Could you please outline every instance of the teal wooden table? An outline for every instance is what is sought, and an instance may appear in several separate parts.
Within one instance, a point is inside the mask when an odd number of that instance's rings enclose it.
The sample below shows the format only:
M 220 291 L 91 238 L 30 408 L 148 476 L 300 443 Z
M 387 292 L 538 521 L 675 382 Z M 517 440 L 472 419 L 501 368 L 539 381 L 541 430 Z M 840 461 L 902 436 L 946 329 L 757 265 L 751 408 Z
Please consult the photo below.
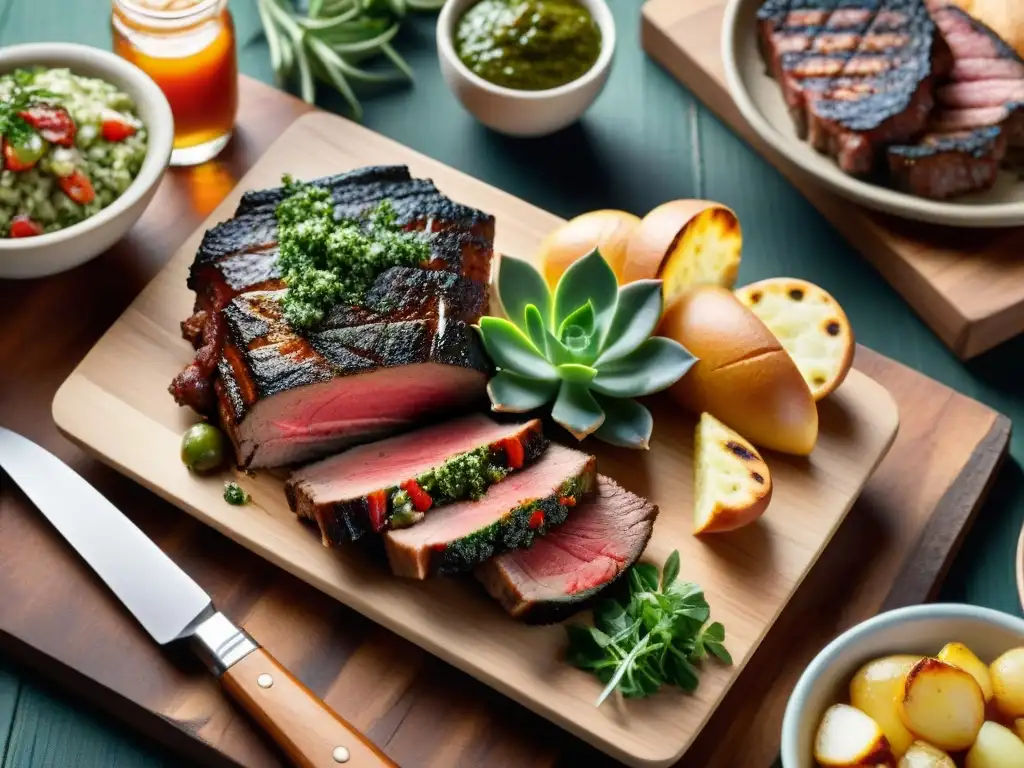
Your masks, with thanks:
M 418 74 L 416 86 L 365 96 L 365 123 L 373 129 L 564 217 L 602 206 L 642 212 L 669 198 L 704 197 L 723 201 L 739 213 L 746 234 L 741 282 L 785 273 L 817 282 L 838 297 L 853 322 L 859 341 L 989 405 L 1015 419 L 1024 415 L 1022 379 L 1024 338 L 1015 340 L 965 365 L 954 358 L 881 279 L 779 175 L 714 118 L 688 92 L 643 55 L 639 45 L 640 0 L 613 1 L 620 40 L 612 76 L 605 92 L 580 124 L 546 140 L 514 141 L 489 133 L 460 108 L 442 83 L 434 52 L 432 16 L 416 17 L 397 42 Z M 181 762 L 154 745 L 140 742 L 120 727 L 90 713 L 37 683 L 31 675 L 0 657 L 0 752 L 3 768 L 95 766 L 105 768 L 176 765 Z M 1021 613 L 1014 584 L 1014 550 L 1024 516 L 1024 483 L 1019 462 L 1024 456 L 1024 443 L 1018 434 L 1011 442 L 1011 455 L 948 578 L 941 597 Z M 109 48 L 107 0 L 0 0 L 0 46 L 42 40 L 72 41 Z M 241 71 L 262 81 L 273 80 L 253 0 L 231 0 L 238 30 Z M 345 112 L 340 100 L 324 92 L 320 107 Z

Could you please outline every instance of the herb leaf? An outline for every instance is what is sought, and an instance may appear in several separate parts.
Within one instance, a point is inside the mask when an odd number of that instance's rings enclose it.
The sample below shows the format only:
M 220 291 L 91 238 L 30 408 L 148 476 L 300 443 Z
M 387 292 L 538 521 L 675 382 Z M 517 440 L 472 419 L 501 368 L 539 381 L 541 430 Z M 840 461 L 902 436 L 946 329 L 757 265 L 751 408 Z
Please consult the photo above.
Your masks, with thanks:
M 629 598 L 602 600 L 593 610 L 594 626 L 567 625 L 569 644 L 566 659 L 573 666 L 591 672 L 606 684 L 595 705 L 600 706 L 616 689 L 626 698 L 650 696 L 665 684 L 674 685 L 689 693 L 695 691 L 699 683 L 699 665 L 711 655 L 724 664 L 732 664 L 732 658 L 725 646 L 725 627 L 719 622 L 710 623 L 710 608 L 700 587 L 690 582 L 677 581 L 681 562 L 675 550 L 666 561 L 659 580 L 658 568 L 649 564 L 635 564 L 628 573 Z

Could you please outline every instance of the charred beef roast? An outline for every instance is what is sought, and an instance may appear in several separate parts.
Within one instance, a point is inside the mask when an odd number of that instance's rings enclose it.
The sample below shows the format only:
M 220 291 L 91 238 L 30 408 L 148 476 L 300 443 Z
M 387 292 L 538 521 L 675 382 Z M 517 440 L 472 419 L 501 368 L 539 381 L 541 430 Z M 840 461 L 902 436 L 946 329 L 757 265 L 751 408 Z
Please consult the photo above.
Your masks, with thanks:
M 487 282 L 493 250 L 494 217 L 458 204 L 441 195 L 431 181 L 412 179 L 404 165 L 363 169 L 310 182 L 331 189 L 336 219 L 354 218 L 388 199 L 405 229 L 430 232 L 431 260 L 419 268 L 394 268 L 383 271 L 358 306 L 336 306 L 314 331 L 298 333 L 283 320 L 278 299 L 284 286 L 277 271 L 277 206 L 287 194 L 283 187 L 246 193 L 231 218 L 207 231 L 191 268 L 188 284 L 196 293 L 194 315 L 182 323 L 182 333 L 198 349 L 194 360 L 173 380 L 170 389 L 177 402 L 209 415 L 218 414 L 234 444 L 239 465 L 252 468 L 292 464 L 317 458 L 347 446 L 382 437 L 481 399 L 490 368 L 471 324 L 488 311 Z
M 949 52 L 922 0 L 766 0 L 758 10 L 759 41 L 770 72 L 780 85 L 800 137 L 808 139 L 817 150 L 835 158 L 846 173 L 861 175 L 874 171 L 889 144 L 910 142 L 925 129 L 934 104 L 936 82 L 944 77 L 949 67 Z
M 488 591 L 512 616 L 533 623 L 557 621 L 582 608 L 585 602 L 619 578 L 641 556 L 651 536 L 658 508 L 646 500 L 627 491 L 607 477 L 598 475 L 595 497 L 579 504 L 566 522 L 534 541 L 531 547 L 506 553 L 489 560 L 475 570 L 475 575 Z
M 480 500 L 453 503 L 429 514 L 421 522 L 408 528 L 388 531 L 384 536 L 385 547 L 391 568 L 396 575 L 421 579 L 435 573 L 453 573 L 471 570 L 490 558 L 505 552 L 526 547 L 568 518 L 572 508 L 585 500 L 595 486 L 595 457 L 553 443 L 535 464 L 490 487 Z
M 890 173 L 895 186 L 918 196 L 939 199 L 992 188 L 1008 151 L 1024 149 L 1024 61 L 993 31 L 947 0 L 930 0 L 928 4 L 932 15 L 953 56 L 953 65 L 948 80 L 937 89 L 937 105 L 929 120 L 928 133 L 914 144 L 891 147 L 888 152 Z
M 316 522 L 326 547 L 357 539 L 367 531 L 380 532 L 417 523 L 426 514 L 434 514 L 440 505 L 472 498 L 491 484 L 502 481 L 506 472 L 514 472 L 532 464 L 546 449 L 541 422 L 535 419 L 523 424 L 501 424 L 479 413 L 354 448 L 294 472 L 284 487 L 291 509 L 300 517 Z M 394 495 L 404 490 L 414 512 L 395 509 Z M 467 479 L 467 471 L 479 478 L 479 485 L 474 487 Z

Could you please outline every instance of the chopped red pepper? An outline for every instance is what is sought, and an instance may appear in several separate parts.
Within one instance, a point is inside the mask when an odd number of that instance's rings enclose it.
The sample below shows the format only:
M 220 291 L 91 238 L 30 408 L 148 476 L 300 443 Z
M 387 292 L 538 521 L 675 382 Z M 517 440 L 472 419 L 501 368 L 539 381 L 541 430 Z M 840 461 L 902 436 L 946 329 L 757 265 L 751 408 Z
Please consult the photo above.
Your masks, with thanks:
M 377 490 L 367 494 L 368 514 L 373 530 L 378 532 L 382 530 L 386 521 L 387 503 L 387 495 L 385 490 Z
M 37 104 L 24 111 L 20 112 L 19 116 L 35 129 L 45 140 L 66 147 L 73 147 L 75 142 L 76 126 L 68 111 L 62 107 L 45 104 Z
M 434 551 L 443 551 L 447 548 L 447 544 L 443 542 L 432 544 L 431 547 Z
M 429 509 L 432 505 L 432 500 L 429 494 L 423 490 L 416 480 L 410 480 L 400 484 L 400 487 L 407 492 L 414 507 L 418 512 L 423 512 Z
M 9 233 L 11 238 L 19 238 L 37 236 L 43 234 L 44 231 L 42 226 L 32 220 L 26 215 L 18 215 L 13 218 L 9 228 Z
M 564 496 L 559 499 L 559 504 L 563 506 L 570 507 L 574 507 L 576 504 L 576 498 L 573 496 Z
M 66 177 L 58 177 L 58 184 L 67 196 L 76 203 L 81 205 L 85 205 L 91 202 L 95 199 L 95 191 L 90 180 L 80 170 L 75 170 L 72 174 Z
M 500 443 L 501 447 L 505 450 L 507 464 L 510 469 L 518 469 L 522 467 L 524 462 L 524 449 L 522 444 L 516 437 L 504 438 Z
M 116 114 L 112 114 L 104 117 L 101 127 L 101 134 L 104 139 L 111 142 L 121 142 L 125 140 L 136 133 L 136 127 L 121 116 Z
M 531 529 L 535 529 L 543 525 L 545 519 L 543 511 L 537 509 L 531 516 L 528 524 Z

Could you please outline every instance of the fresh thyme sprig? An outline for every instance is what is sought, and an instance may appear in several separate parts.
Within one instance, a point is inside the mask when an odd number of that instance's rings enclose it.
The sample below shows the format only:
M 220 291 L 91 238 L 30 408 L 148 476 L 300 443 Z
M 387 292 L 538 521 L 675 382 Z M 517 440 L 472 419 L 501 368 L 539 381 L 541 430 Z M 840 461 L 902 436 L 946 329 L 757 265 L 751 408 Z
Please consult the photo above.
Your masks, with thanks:
M 688 692 L 695 691 L 700 681 L 697 665 L 711 655 L 726 664 L 732 664 L 732 658 L 724 646 L 725 630 L 721 623 L 710 623 L 710 608 L 700 587 L 693 583 L 677 581 L 680 564 L 678 551 L 674 551 L 666 561 L 660 580 L 656 566 L 645 564 L 634 565 L 629 572 L 629 598 L 624 600 L 606 599 L 594 609 L 594 626 L 566 625 L 570 641 L 566 659 L 575 666 L 593 673 L 607 685 L 595 703 L 599 707 L 616 688 L 626 697 L 642 697 L 654 694 L 665 684 L 674 684 Z
M 362 108 L 352 86 L 352 82 L 383 83 L 413 79 L 413 71 L 391 44 L 409 10 L 427 11 L 440 9 L 444 0 L 310 0 L 305 15 L 298 11 L 294 0 L 256 0 L 270 52 L 271 65 L 279 81 L 286 82 L 297 72 L 301 97 L 310 104 L 314 103 L 316 78 L 335 88 L 348 103 L 357 119 L 362 116 Z M 394 70 L 389 72 L 373 71 L 357 66 L 360 61 L 379 56 L 386 57 Z

